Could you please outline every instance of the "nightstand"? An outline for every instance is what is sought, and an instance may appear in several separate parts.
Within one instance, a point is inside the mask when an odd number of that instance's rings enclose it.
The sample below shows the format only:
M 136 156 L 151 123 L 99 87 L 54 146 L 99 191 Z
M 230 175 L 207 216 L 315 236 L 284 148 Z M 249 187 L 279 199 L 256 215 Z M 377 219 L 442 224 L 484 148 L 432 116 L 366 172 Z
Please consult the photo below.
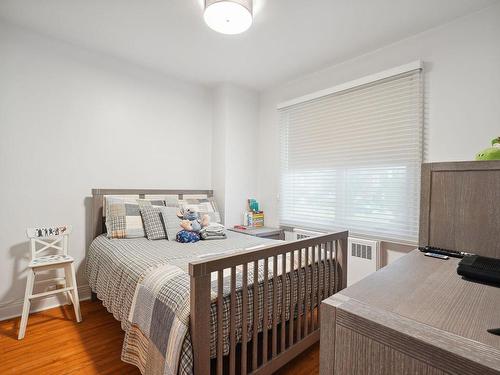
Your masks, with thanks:
M 284 232 L 281 228 L 259 227 L 248 227 L 247 229 L 243 229 L 233 228 L 227 230 L 248 235 L 264 238 L 279 240 L 284 240 Z

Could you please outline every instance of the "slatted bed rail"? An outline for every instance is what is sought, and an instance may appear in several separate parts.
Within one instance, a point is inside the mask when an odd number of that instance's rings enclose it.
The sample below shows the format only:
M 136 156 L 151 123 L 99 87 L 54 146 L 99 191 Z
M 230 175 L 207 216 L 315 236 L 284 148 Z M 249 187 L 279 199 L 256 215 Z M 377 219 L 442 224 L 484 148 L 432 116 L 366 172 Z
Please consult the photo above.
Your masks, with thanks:
M 270 374 L 319 340 L 319 302 L 347 286 L 347 244 L 348 232 L 339 232 L 282 244 L 267 246 L 252 250 L 190 263 L 190 310 L 195 374 L 231 374 Z M 211 308 L 214 300 L 216 311 L 216 358 L 211 360 Z M 229 317 L 229 355 L 224 352 L 224 334 L 223 317 Z M 224 278 L 229 278 L 229 294 L 224 287 Z M 237 289 L 237 278 L 240 284 Z

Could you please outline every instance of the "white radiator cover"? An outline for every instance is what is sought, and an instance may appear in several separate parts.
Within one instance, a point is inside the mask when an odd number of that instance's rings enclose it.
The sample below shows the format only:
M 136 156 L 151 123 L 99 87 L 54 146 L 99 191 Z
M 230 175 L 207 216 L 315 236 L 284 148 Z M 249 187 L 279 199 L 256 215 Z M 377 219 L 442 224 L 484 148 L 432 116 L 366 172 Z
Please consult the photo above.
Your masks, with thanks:
M 348 242 L 347 286 L 349 286 L 353 284 L 379 269 L 380 267 L 380 245 L 379 241 L 357 238 L 349 237 Z
M 303 229 L 298 228 L 294 228 L 293 231 L 285 231 L 285 240 L 288 241 L 294 241 L 303 239 L 322 235 L 325 233 L 320 232 Z

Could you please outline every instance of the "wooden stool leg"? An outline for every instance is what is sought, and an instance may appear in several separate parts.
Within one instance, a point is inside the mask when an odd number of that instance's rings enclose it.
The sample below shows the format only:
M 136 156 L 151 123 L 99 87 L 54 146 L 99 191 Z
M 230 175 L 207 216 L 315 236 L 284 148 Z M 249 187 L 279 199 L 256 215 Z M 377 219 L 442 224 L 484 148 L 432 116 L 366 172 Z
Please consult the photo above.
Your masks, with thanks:
M 73 296 L 72 291 L 65 292 L 66 298 L 68 305 L 73 305 Z M 65 288 L 66 287 L 70 286 L 72 284 L 68 284 L 68 279 L 65 275 Z M 65 266 L 65 274 L 66 275 L 68 271 L 66 269 L 67 269 Z
M 65 267 L 65 274 L 67 282 L 68 283 L 73 287 L 73 289 L 70 293 L 72 294 L 72 301 L 74 309 L 77 322 L 81 322 L 82 320 L 80 308 L 78 292 L 77 287 L 75 270 L 74 265 L 73 263 L 72 263 Z
M 22 315 L 20 325 L 18 336 L 18 340 L 24 339 L 30 308 L 31 303 L 30 301 L 30 297 L 33 293 L 34 279 L 35 276 L 32 268 L 28 268 L 27 282 L 25 292 Z

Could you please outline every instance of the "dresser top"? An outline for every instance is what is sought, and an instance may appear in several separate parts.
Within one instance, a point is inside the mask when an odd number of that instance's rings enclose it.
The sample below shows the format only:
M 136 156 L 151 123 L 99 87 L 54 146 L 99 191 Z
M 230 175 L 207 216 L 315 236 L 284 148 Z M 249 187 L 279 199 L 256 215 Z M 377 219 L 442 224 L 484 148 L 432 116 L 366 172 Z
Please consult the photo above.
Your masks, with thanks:
M 453 258 L 442 260 L 424 256 L 419 250 L 415 250 L 410 253 L 348 288 L 331 297 L 332 301 L 336 299 L 353 299 L 373 308 L 380 309 L 447 332 L 459 336 L 476 341 L 500 350 L 500 336 L 496 336 L 486 331 L 491 328 L 500 328 L 500 288 L 466 280 L 457 274 L 456 269 L 460 259 Z

